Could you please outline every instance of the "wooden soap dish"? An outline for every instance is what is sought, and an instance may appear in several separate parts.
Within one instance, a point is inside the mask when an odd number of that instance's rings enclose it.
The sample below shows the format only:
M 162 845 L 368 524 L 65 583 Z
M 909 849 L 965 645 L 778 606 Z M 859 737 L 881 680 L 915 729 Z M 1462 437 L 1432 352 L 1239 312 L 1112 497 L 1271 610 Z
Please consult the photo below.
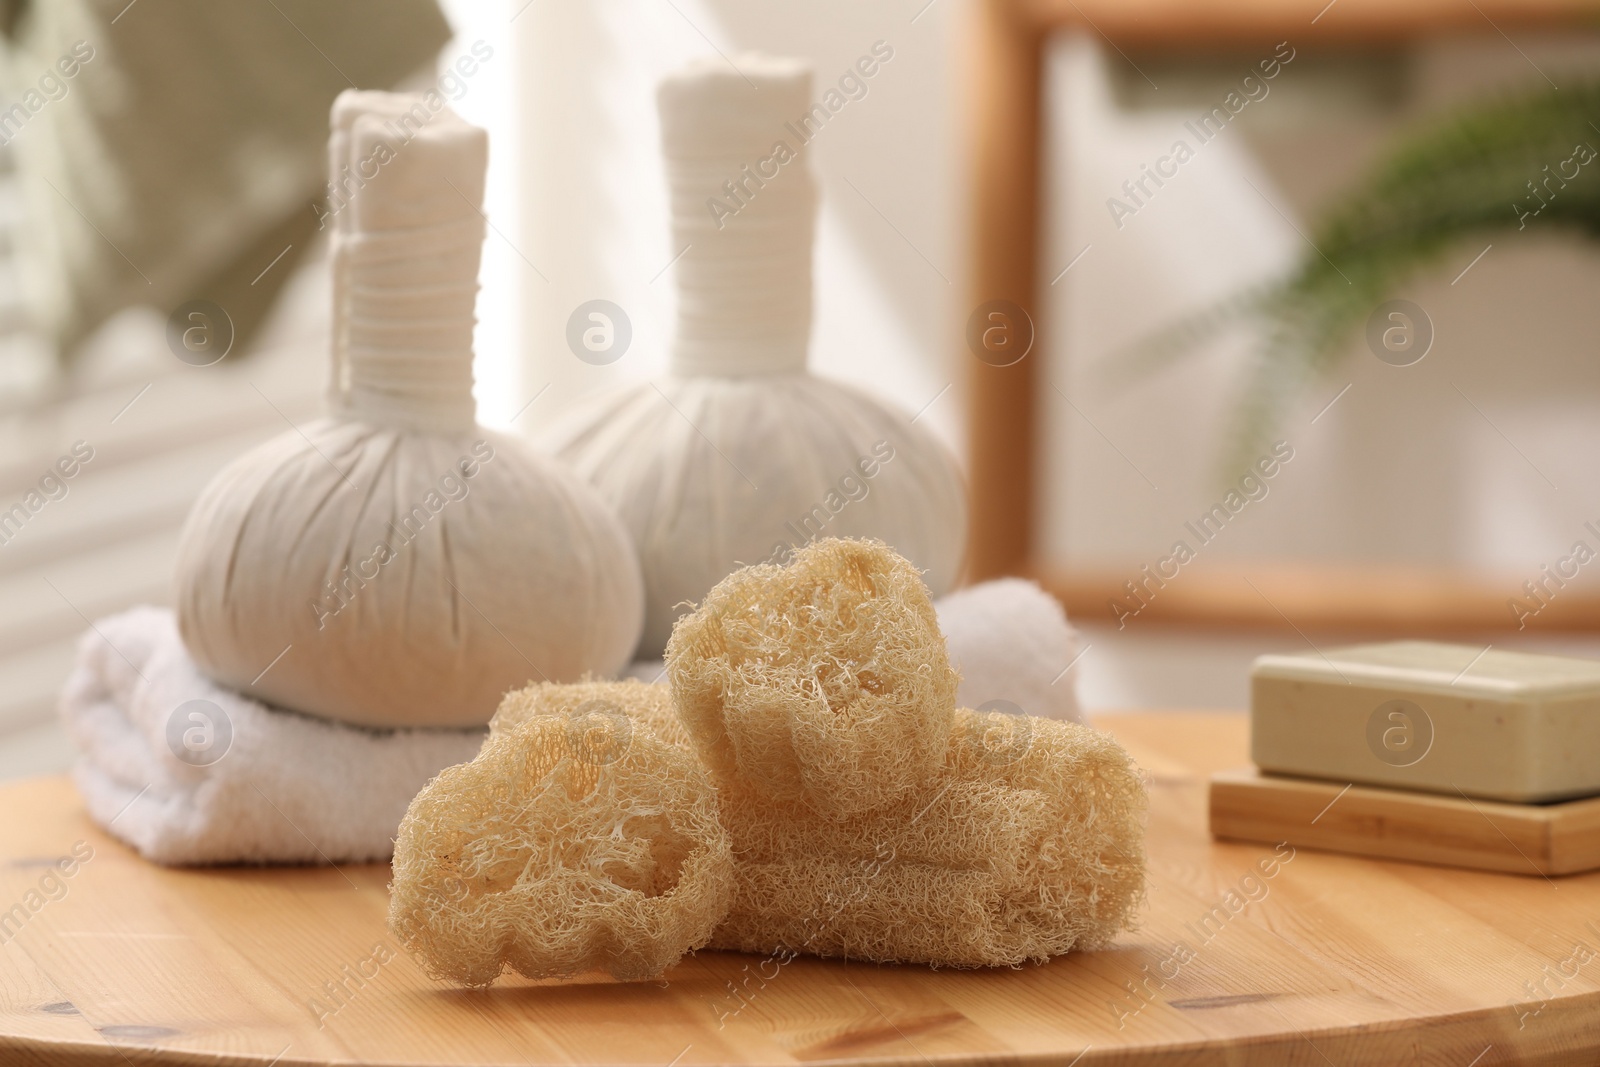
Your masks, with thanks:
M 1536 806 L 1368 786 L 1268 775 L 1249 769 L 1214 773 L 1209 784 L 1210 833 L 1218 839 L 1271 843 L 1287 842 L 1294 846 L 1382 858 L 1530 875 L 1562 875 L 1600 869 L 1600 796 Z

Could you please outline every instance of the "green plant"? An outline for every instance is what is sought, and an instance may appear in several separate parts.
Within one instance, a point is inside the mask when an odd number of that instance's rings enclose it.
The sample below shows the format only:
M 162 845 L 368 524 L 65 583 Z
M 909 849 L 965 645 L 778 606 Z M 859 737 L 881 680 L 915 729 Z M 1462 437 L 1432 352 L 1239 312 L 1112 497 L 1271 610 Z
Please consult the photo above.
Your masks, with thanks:
M 1328 212 L 1309 237 L 1310 249 L 1283 279 L 1239 294 L 1178 321 L 1137 345 L 1120 362 L 1123 373 L 1146 371 L 1174 359 L 1245 319 L 1260 326 L 1260 339 L 1238 403 L 1235 440 L 1230 443 L 1227 471 L 1239 465 L 1231 461 L 1257 454 L 1289 403 L 1349 352 L 1346 343 L 1379 304 L 1396 294 L 1400 286 L 1468 236 L 1494 230 L 1571 229 L 1600 238 L 1600 82 L 1483 102 L 1410 135 Z

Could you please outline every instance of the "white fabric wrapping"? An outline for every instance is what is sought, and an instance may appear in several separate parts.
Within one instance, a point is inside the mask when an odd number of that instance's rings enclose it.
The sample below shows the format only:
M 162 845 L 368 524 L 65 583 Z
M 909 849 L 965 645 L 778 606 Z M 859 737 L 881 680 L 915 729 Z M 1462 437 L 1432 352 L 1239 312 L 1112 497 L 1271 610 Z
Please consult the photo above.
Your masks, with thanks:
M 678 294 L 678 325 L 670 356 L 676 375 L 740 375 L 804 372 L 812 315 L 812 239 L 817 202 L 815 181 L 803 158 L 783 164 L 771 158 L 775 142 L 795 142 L 784 123 L 805 113 L 810 104 L 811 69 L 799 61 L 747 54 L 738 58 L 739 72 L 719 59 L 701 61 L 664 80 L 657 92 L 671 204 L 673 248 L 682 252 L 675 265 Z M 738 211 L 733 218 L 713 212 L 707 204 L 714 199 Z
M 77 660 L 60 698 L 60 714 L 80 754 L 72 775 L 94 821 L 152 861 L 170 865 L 241 863 L 305 863 L 381 861 L 389 858 L 394 834 L 411 799 L 441 768 L 473 758 L 486 732 L 481 729 L 367 731 L 278 710 L 218 686 L 200 674 L 183 649 L 170 611 L 145 607 L 100 620 L 79 642 Z M 225 715 L 232 740 L 220 758 L 206 766 L 193 766 L 175 756 L 168 739 L 175 714 L 179 733 L 191 725 L 178 709 L 191 700 L 209 701 Z
M 629 537 L 591 488 L 519 440 L 474 426 L 472 390 L 472 315 L 484 222 L 480 212 L 487 156 L 486 135 L 445 110 L 431 113 L 419 96 L 349 92 L 334 105 L 330 154 L 349 188 L 334 227 L 333 416 L 287 432 L 226 466 L 200 496 L 184 529 L 176 570 L 180 632 L 195 662 L 212 678 L 276 706 L 371 726 L 467 726 L 487 723 L 504 691 L 532 680 L 574 681 L 586 674 L 610 676 L 628 664 L 642 624 L 643 586 Z
M 935 595 L 954 586 L 963 559 L 967 518 L 964 484 L 953 458 L 938 440 L 908 417 L 857 390 L 810 376 L 804 366 L 810 330 L 812 249 L 816 194 L 805 151 L 784 123 L 805 114 L 810 104 L 810 71 L 797 61 L 742 54 L 734 72 L 724 63 L 696 64 L 663 82 L 658 97 L 678 248 L 679 317 L 669 378 L 588 401 L 536 438 L 594 486 L 622 520 L 638 549 L 646 590 L 646 624 L 637 656 L 660 657 L 675 619 L 741 564 L 785 561 L 787 554 L 817 536 L 871 537 L 883 540 L 923 570 Z M 785 164 L 769 163 L 780 140 L 798 153 Z M 741 207 L 730 215 L 708 209 L 711 199 Z M 739 182 L 737 199 L 726 187 Z
M 475 423 L 472 384 L 474 308 L 485 220 L 480 208 L 487 167 L 487 134 L 445 110 L 437 116 L 397 114 L 392 103 L 378 111 L 354 116 L 347 131 L 351 166 L 375 175 L 351 201 L 344 226 L 333 233 L 336 269 L 342 269 L 340 324 L 334 358 L 348 374 L 338 408 L 353 417 L 447 431 L 469 428 Z
M 1059 602 L 1030 580 L 1008 578 L 973 585 L 938 600 L 935 606 L 952 662 L 963 676 L 957 696 L 959 706 L 977 709 L 991 701 L 1008 701 L 1027 715 L 1082 722 L 1076 691 L 1079 658 L 1084 649 L 1081 635 L 1071 626 Z

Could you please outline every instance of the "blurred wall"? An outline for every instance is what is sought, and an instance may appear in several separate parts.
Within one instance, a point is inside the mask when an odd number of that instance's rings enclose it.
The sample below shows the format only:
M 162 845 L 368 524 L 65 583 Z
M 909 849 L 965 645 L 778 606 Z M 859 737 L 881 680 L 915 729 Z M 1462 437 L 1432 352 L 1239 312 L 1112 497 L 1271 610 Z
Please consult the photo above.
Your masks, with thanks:
M 1248 338 L 1216 342 L 1185 364 L 1119 390 L 1104 372 L 1112 354 L 1162 323 L 1264 278 L 1307 250 L 1311 219 L 1411 124 L 1500 89 L 1534 89 L 1600 73 L 1600 40 L 1519 37 L 1515 47 L 1486 28 L 1484 36 L 1433 41 L 1413 50 L 1353 59 L 1329 57 L 1304 40 L 1265 98 L 1251 103 L 1119 229 L 1105 204 L 1126 180 L 1188 133 L 1183 124 L 1213 106 L 1257 56 L 1242 55 L 1189 70 L 1138 56 L 1129 60 L 1089 39 L 1061 40 L 1053 50 L 1050 134 L 1054 213 L 1046 246 L 1047 279 L 1088 244 L 1092 249 L 1051 292 L 1046 313 L 1056 329 L 1050 370 L 1058 387 L 1043 393 L 1048 499 L 1042 533 L 1050 555 L 1079 565 L 1133 572 L 1160 555 L 1243 471 L 1219 470 Z M 1506 572 L 1508 597 L 1580 536 L 1583 522 L 1600 516 L 1600 362 L 1593 357 L 1600 309 L 1590 295 L 1600 286 L 1600 254 L 1575 238 L 1531 237 L 1507 230 L 1457 248 L 1401 294 L 1425 308 L 1436 330 L 1432 349 L 1420 363 L 1402 369 L 1379 362 L 1356 337 L 1338 371 L 1283 414 L 1281 433 L 1295 457 L 1203 556 L 1455 565 Z

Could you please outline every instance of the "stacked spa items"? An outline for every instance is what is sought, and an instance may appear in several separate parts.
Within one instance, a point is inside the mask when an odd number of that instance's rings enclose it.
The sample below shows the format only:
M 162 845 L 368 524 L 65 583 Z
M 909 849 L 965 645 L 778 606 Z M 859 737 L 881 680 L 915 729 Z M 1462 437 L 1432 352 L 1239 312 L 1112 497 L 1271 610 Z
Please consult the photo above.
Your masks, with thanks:
M 818 192 L 806 157 L 785 143 L 787 121 L 811 106 L 811 71 L 796 61 L 745 54 L 734 69 L 720 59 L 692 66 L 662 83 L 658 97 L 677 263 L 678 319 L 667 378 L 606 396 L 553 427 L 540 439 L 593 485 L 618 514 L 637 545 L 645 583 L 646 619 L 640 657 L 660 657 L 677 616 L 738 565 L 787 561 L 796 548 L 818 535 L 883 539 L 923 570 L 936 597 L 953 588 L 962 562 L 967 519 L 963 484 L 953 459 L 929 432 L 859 391 L 806 373 L 812 316 L 812 250 Z M 725 200 L 737 188 L 737 213 L 708 211 L 708 203 Z
M 873 535 L 908 556 L 938 592 L 954 583 L 966 513 L 961 481 L 944 450 L 899 414 L 804 373 L 814 187 L 798 160 L 723 232 L 694 230 L 695 184 L 746 149 L 760 124 L 807 94 L 803 68 L 766 59 L 748 64 L 763 90 L 699 68 L 669 82 L 661 94 L 680 228 L 706 244 L 684 259 L 685 299 L 674 376 L 655 391 L 607 402 L 572 430 L 561 452 L 592 480 L 588 486 L 562 462 L 474 424 L 471 336 L 481 241 L 487 136 L 423 97 L 349 91 L 332 108 L 329 168 L 343 195 L 331 221 L 333 323 L 329 416 L 286 433 L 224 468 L 193 508 L 176 565 L 177 613 L 146 607 L 102 620 L 82 640 L 61 710 L 81 755 L 74 775 L 92 816 L 112 833 L 162 864 L 385 860 L 407 804 L 435 773 L 475 755 L 502 695 L 527 684 L 663 676 L 660 655 L 682 601 L 697 601 L 741 563 L 792 553 L 820 530 Z M 1072 672 L 1080 644 L 1057 604 L 1033 584 L 1011 579 L 963 589 L 936 604 L 964 704 L 1076 719 Z
M 506 697 L 479 757 L 442 773 L 412 802 L 396 843 L 390 929 L 438 977 L 473 986 L 489 985 L 508 967 L 531 978 L 565 977 L 602 969 L 623 980 L 653 978 L 687 952 L 702 946 L 968 967 L 1010 965 L 1106 944 L 1129 920 L 1143 890 L 1143 784 L 1125 753 L 1106 736 L 1079 724 L 962 709 L 930 597 L 916 569 L 879 542 L 824 540 L 802 549 L 791 566 L 750 566 L 726 578 L 675 628 L 667 652 L 670 686 L 637 683 L 540 684 Z
M 604 969 L 625 980 L 653 976 L 701 945 L 965 966 L 1017 964 L 1107 942 L 1127 922 L 1143 887 L 1142 784 L 1124 753 L 1106 737 L 1077 723 L 1067 675 L 1077 642 L 1058 606 L 1027 582 L 988 583 L 943 604 L 954 656 L 922 573 L 947 589 L 959 567 L 965 500 L 950 457 L 900 415 L 804 374 L 814 189 L 797 165 L 723 235 L 702 231 L 685 204 L 807 90 L 802 67 L 751 63 L 770 97 L 750 98 L 724 73 L 697 69 L 663 87 L 662 102 L 680 229 L 706 246 L 687 262 L 676 372 L 657 411 L 632 393 L 586 417 L 561 450 L 600 490 L 517 441 L 474 425 L 471 344 L 487 151 L 485 134 L 419 98 L 350 92 L 333 107 L 330 162 L 336 177 L 361 176 L 334 217 L 331 416 L 277 438 L 225 468 L 197 501 L 183 535 L 177 569 L 178 613 L 144 608 L 102 621 L 83 641 L 61 707 L 82 754 L 75 777 L 94 820 L 159 863 L 337 862 L 395 857 L 391 925 L 438 976 L 481 987 L 510 968 L 541 978 Z M 879 540 L 783 540 L 788 519 L 878 535 Z M 608 680 L 664 647 L 669 684 Z M 832 505 L 840 479 L 874 479 L 871 495 Z M 736 569 L 773 552 L 791 561 Z M 684 414 L 705 434 L 680 434 Z
M 331 116 L 330 167 L 337 180 L 354 181 L 332 236 L 333 327 L 329 416 L 279 436 L 230 464 L 207 486 L 184 527 L 176 571 L 178 617 L 148 609 L 105 620 L 84 641 L 61 706 L 82 757 L 74 773 L 94 817 L 148 856 L 167 863 L 384 859 L 405 804 L 439 768 L 472 755 L 503 692 L 534 679 L 561 681 L 616 673 L 629 663 L 643 621 L 642 585 L 630 539 L 602 500 L 557 462 L 474 423 L 472 343 L 488 137 L 422 97 L 351 91 L 339 96 Z

